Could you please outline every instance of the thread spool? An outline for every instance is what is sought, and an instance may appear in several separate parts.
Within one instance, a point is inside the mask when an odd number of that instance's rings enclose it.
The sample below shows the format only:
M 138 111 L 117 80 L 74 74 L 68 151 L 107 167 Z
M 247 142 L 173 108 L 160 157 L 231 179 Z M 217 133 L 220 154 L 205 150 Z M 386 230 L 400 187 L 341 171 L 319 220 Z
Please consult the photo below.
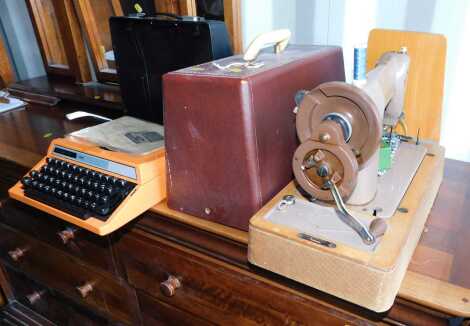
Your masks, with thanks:
M 354 63 L 353 80 L 353 84 L 359 86 L 365 83 L 367 76 L 366 78 L 367 69 L 366 64 L 367 54 L 367 50 L 366 46 L 360 45 L 354 47 Z

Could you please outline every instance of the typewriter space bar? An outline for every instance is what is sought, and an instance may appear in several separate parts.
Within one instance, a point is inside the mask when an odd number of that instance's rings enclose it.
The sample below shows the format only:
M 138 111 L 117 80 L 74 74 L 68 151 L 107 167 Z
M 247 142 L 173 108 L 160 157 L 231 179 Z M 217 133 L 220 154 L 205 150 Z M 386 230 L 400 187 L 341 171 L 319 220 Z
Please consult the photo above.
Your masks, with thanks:
M 35 189 L 28 188 L 24 190 L 24 195 L 29 198 L 33 199 L 47 205 L 60 210 L 64 212 L 72 215 L 83 220 L 85 220 L 91 217 L 91 212 L 79 207 L 73 206 L 66 202 L 55 197 L 56 196 L 49 195 Z

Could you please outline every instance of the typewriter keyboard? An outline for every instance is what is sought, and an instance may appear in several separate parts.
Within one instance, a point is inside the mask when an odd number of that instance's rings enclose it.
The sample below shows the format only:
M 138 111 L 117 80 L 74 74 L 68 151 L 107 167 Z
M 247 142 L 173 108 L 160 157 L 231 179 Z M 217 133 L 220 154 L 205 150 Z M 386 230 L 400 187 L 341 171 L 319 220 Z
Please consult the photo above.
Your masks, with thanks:
M 54 158 L 47 158 L 46 163 L 38 170 L 33 170 L 21 180 L 23 187 L 25 196 L 33 199 L 82 219 L 86 219 L 90 217 L 94 217 L 105 221 L 134 188 L 135 184 L 125 180 L 101 173 L 97 171 Z

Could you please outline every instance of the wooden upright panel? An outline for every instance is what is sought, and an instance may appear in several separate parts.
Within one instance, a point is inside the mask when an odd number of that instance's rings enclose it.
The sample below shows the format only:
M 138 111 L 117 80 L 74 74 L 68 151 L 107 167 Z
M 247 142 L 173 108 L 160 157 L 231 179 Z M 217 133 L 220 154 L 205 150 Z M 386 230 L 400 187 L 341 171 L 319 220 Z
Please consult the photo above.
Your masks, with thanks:
M 54 7 L 58 17 L 59 27 L 61 28 L 65 45 L 65 51 L 71 71 L 79 83 L 85 83 L 92 80 L 86 50 L 84 45 L 84 41 L 72 1 L 73 0 L 64 0 L 62 1 L 54 1 Z
M 119 2 L 114 0 L 73 0 L 80 23 L 85 33 L 91 52 L 91 57 L 97 77 L 99 81 L 117 81 L 118 79 L 115 67 L 112 60 L 108 61 L 105 54 L 110 54 L 112 50 L 112 43 L 109 22 L 109 17 L 122 15 L 122 9 Z
M 240 0 L 224 0 L 224 19 L 229 33 L 231 38 L 232 46 L 234 53 L 242 53 L 243 51 L 242 39 L 241 24 L 241 9 Z
M 39 45 L 45 68 L 48 74 L 53 75 L 64 75 L 74 77 L 77 82 L 84 83 L 91 80 L 91 75 L 87 61 L 85 48 L 77 18 L 72 6 L 72 0 L 28 0 L 27 3 L 30 15 Z
M 15 81 L 15 79 L 11 64 L 8 56 L 7 51 L 2 39 L 0 37 L 0 89 L 4 88 L 5 87 L 11 83 Z
M 400 50 L 401 47 L 407 47 L 410 58 L 410 63 L 404 109 L 409 135 L 416 136 L 418 128 L 420 129 L 420 138 L 439 141 L 440 137 L 441 117 L 445 73 L 446 51 L 446 38 L 442 35 L 427 33 L 409 32 L 392 30 L 374 29 L 369 34 L 367 57 L 367 67 L 370 71 L 384 52 Z
M 196 16 L 196 5 L 195 0 L 154 0 L 156 11 L 160 13 L 170 13 L 183 16 Z

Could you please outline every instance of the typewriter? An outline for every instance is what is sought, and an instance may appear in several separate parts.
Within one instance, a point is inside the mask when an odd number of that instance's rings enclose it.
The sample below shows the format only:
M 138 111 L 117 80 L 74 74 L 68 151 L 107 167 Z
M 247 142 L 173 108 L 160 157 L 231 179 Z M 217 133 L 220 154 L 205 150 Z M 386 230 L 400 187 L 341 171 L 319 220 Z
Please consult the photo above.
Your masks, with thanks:
M 166 197 L 165 151 L 163 147 L 144 155 L 134 155 L 107 150 L 96 145 L 76 138 L 60 138 L 52 141 L 47 154 L 38 164 L 13 187 L 9 191 L 9 195 L 13 198 L 101 236 L 109 234 L 127 223 Z

